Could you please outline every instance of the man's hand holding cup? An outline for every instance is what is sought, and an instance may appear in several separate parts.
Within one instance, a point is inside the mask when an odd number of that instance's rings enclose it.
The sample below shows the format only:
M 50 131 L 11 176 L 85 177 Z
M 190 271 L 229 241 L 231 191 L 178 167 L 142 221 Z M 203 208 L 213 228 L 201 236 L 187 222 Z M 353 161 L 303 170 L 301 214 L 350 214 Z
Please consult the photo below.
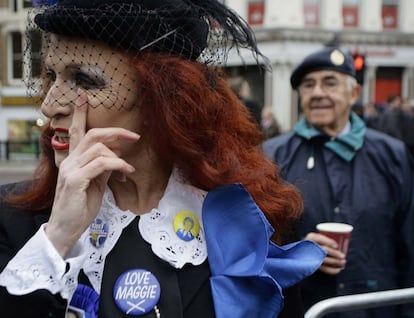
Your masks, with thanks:
M 319 270 L 326 274 L 335 275 L 345 268 L 347 254 L 353 226 L 344 223 L 329 222 L 325 223 L 321 223 L 316 226 L 318 233 L 309 233 L 306 237 L 306 239 L 313 241 L 321 246 L 327 253 L 327 255 Z

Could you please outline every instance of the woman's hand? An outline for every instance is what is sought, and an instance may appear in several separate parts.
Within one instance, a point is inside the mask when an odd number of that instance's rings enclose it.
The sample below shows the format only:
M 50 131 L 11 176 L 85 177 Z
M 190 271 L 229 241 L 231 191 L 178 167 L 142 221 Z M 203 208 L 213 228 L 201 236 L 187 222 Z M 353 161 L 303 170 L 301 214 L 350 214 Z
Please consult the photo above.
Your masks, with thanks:
M 46 227 L 46 234 L 60 254 L 64 258 L 97 215 L 108 180 L 112 172 L 119 173 L 123 175 L 135 172 L 135 168 L 119 157 L 119 143 L 126 142 L 135 142 L 140 138 L 137 134 L 122 128 L 94 128 L 86 132 L 86 125 L 88 106 L 86 94 L 80 90 L 73 115 L 72 124 L 69 130 L 70 142 L 69 155 L 60 164 L 55 197 L 50 219 Z
M 322 272 L 329 275 L 336 275 L 345 268 L 346 262 L 346 255 L 339 250 L 338 249 L 338 244 L 332 239 L 322 234 L 318 233 L 311 232 L 306 235 L 305 239 L 312 241 L 316 243 L 328 253 L 319 269 Z

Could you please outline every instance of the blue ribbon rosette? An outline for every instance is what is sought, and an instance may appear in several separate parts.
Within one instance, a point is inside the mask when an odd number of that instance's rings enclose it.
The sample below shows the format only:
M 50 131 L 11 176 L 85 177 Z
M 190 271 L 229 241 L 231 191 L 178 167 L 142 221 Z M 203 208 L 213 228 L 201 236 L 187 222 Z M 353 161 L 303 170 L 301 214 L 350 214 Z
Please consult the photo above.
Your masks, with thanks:
M 78 284 L 77 288 L 71 300 L 69 308 L 77 312 L 77 311 L 82 312 L 82 317 L 89 318 L 98 318 L 99 300 L 99 294 L 92 288 L 86 285 Z
M 248 192 L 241 184 L 233 184 L 216 188 L 208 193 L 203 204 L 203 221 L 207 245 L 208 258 L 212 275 L 210 279 L 214 304 L 217 318 L 233 317 L 266 318 L 273 318 L 279 314 L 283 307 L 283 300 L 282 289 L 293 285 L 315 272 L 319 268 L 325 257 L 326 253 L 315 243 L 308 241 L 301 241 L 282 246 L 275 245 L 270 239 L 274 230 Z

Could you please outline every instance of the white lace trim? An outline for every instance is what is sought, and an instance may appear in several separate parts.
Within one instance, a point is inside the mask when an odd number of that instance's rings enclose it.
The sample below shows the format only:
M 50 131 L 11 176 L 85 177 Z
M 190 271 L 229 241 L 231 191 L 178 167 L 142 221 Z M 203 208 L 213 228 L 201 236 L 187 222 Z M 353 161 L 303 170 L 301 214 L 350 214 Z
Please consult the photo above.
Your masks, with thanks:
M 198 265 L 204 262 L 207 257 L 207 249 L 204 236 L 201 211 L 206 192 L 178 181 L 177 173 L 173 173 L 157 209 L 140 216 L 139 225 L 139 230 L 142 236 L 152 247 L 153 253 L 176 268 L 181 268 L 187 263 Z M 108 232 L 106 240 L 102 247 L 95 247 L 90 242 L 89 229 L 81 237 L 87 255 L 83 269 L 95 290 L 100 293 L 103 272 L 106 257 L 113 248 L 121 235 L 124 228 L 132 222 L 136 215 L 129 211 L 122 211 L 117 207 L 111 190 L 107 188 L 104 195 L 101 208 L 95 220 L 99 219 L 108 226 Z M 183 210 L 192 211 L 197 217 L 200 224 L 200 233 L 194 240 L 188 242 L 182 240 L 175 234 L 173 224 L 176 214 Z
M 141 216 L 139 222 L 139 229 L 142 236 L 151 246 L 153 251 L 157 256 L 166 261 L 172 266 L 176 268 L 181 268 L 187 263 L 195 265 L 199 265 L 205 261 L 207 257 L 207 251 L 202 220 L 202 206 L 206 192 L 189 185 L 179 182 L 177 174 L 173 172 L 173 176 L 169 181 L 163 197 L 160 201 L 157 209 L 153 209 L 152 211 Z M 185 241 L 178 236 L 174 228 L 174 221 L 177 215 L 180 211 L 191 211 L 196 217 L 200 227 L 198 235 L 193 239 L 189 241 Z
M 44 232 L 44 224 L 38 231 L 15 256 L 8 264 L 4 270 L 0 275 L 0 285 L 6 287 L 9 293 L 15 295 L 24 295 L 40 289 L 46 289 L 53 293 L 61 293 L 62 297 L 66 299 L 70 299 L 75 291 L 77 284 L 77 277 L 83 262 L 84 255 L 82 252 L 82 247 L 80 243 L 76 244 L 70 253 L 72 257 L 63 260 L 46 236 Z M 69 270 L 66 273 L 67 262 Z
M 113 248 L 121 235 L 124 228 L 128 226 L 134 219 L 136 215 L 129 211 L 122 211 L 115 205 L 115 201 L 112 193 L 108 187 L 105 192 L 100 210 L 95 221 L 99 219 L 108 226 L 108 231 L 106 239 L 104 243 L 101 247 L 95 247 L 90 241 L 90 229 L 87 229 L 80 239 L 86 248 L 86 254 L 87 256 L 83 268 L 84 272 L 89 279 L 94 289 L 100 294 L 100 291 L 104 267 L 106 257 Z
M 103 197 L 101 208 L 95 220 L 99 219 L 108 226 L 105 243 L 97 247 L 90 242 L 90 227 L 85 232 L 70 253 L 67 259 L 63 260 L 44 233 L 44 224 L 37 232 L 24 246 L 8 264 L 0 276 L 0 285 L 6 287 L 10 294 L 19 295 L 27 294 L 39 289 L 45 289 L 53 293 L 60 293 L 64 299 L 71 299 L 77 285 L 77 277 L 82 268 L 96 291 L 100 294 L 104 265 L 106 257 L 115 245 L 124 230 L 134 219 L 136 215 L 129 211 L 122 211 L 117 207 L 111 190 L 107 188 Z M 159 207 L 140 217 L 139 228 L 141 235 L 152 247 L 153 253 L 176 268 L 180 268 L 187 263 L 199 266 L 207 257 L 207 252 L 202 221 L 201 209 L 206 193 L 203 191 L 178 181 L 177 174 L 173 173 L 170 179 L 163 197 L 160 201 Z M 198 219 L 200 228 L 198 236 L 190 241 L 184 241 L 177 236 L 173 226 L 176 215 L 182 210 L 191 211 Z M 65 273 L 68 262 L 69 270 Z

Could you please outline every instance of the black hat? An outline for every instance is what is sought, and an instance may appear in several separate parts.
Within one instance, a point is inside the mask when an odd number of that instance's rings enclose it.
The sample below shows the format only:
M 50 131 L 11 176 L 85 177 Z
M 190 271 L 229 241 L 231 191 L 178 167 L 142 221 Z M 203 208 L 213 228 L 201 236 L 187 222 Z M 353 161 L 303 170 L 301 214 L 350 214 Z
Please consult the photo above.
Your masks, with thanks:
M 298 65 L 296 67 L 292 73 L 290 78 L 291 86 L 295 89 L 300 85 L 305 75 L 311 72 L 323 70 L 331 70 L 339 72 L 355 77 L 356 75 L 354 66 L 353 59 L 350 55 L 344 52 L 337 47 L 326 47 L 309 55 Z
M 188 59 L 197 59 L 206 48 L 211 46 L 214 41 L 223 41 L 220 45 L 226 49 L 235 45 L 239 47 L 249 47 L 256 55 L 262 55 L 258 49 L 253 32 L 245 21 L 218 0 L 60 0 L 54 5 L 45 7 L 44 11 L 36 15 L 34 22 L 43 30 L 52 33 L 102 41 L 111 45 L 133 51 L 140 51 L 148 48 L 154 51 L 168 52 Z M 216 38 L 220 40 L 211 39 L 211 33 L 218 28 L 222 31 Z M 210 55 L 217 54 L 217 50 L 211 50 Z
M 138 1 L 128 0 L 119 1 L 109 0 L 61 0 L 55 5 L 48 8 L 42 13 L 35 16 L 35 23 L 43 30 L 57 34 L 98 40 L 128 49 L 140 49 L 158 39 L 153 47 L 157 50 L 172 52 L 179 52 L 189 58 L 197 58 L 207 44 L 208 26 L 206 20 L 202 19 L 195 10 L 190 10 L 188 6 L 180 0 L 142 0 Z

